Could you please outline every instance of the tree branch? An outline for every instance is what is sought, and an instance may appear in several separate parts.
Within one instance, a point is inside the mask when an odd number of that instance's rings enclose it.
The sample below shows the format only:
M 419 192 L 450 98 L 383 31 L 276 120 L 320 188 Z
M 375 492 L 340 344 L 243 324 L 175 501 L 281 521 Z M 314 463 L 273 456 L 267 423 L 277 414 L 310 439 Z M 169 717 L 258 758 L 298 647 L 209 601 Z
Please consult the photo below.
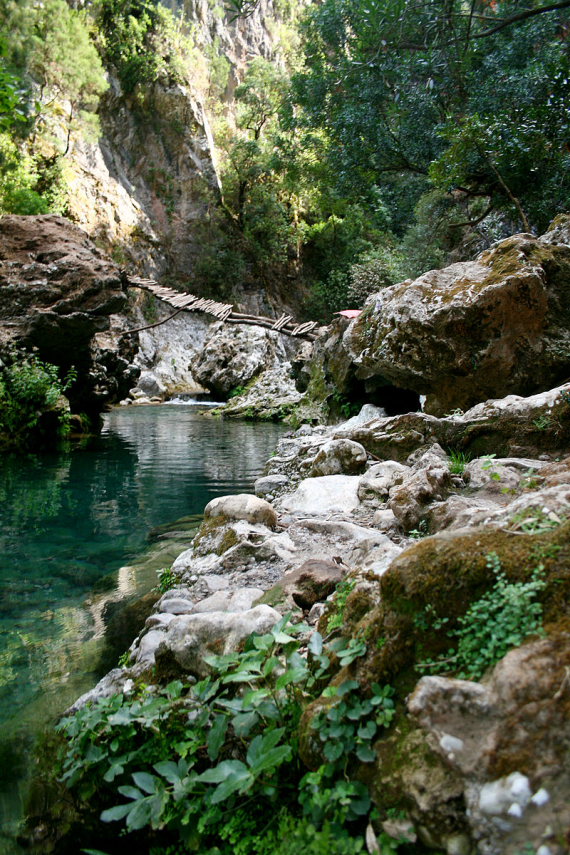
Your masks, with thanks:
M 482 38 L 487 37 L 513 24 L 544 13 L 558 10 L 570 7 L 570 0 L 560 0 L 562 1 L 545 6 L 526 10 L 503 20 L 495 26 L 489 29 L 479 33 L 473 34 L 470 38 Z

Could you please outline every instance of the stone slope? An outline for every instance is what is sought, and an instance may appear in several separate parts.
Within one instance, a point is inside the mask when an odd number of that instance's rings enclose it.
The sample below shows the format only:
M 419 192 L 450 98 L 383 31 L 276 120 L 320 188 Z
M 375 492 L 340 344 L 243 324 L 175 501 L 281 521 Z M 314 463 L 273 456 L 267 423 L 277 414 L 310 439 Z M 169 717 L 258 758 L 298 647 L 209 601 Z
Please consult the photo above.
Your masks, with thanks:
M 193 541 L 171 567 L 179 584 L 162 596 L 130 650 L 130 664 L 112 672 L 77 705 L 129 688 L 136 679 L 152 680 L 208 673 L 203 657 L 212 651 L 239 649 L 249 631 L 266 632 L 286 611 L 319 627 L 324 636 L 337 601 L 330 591 L 343 579 L 350 580 L 350 592 L 342 608 L 342 635 L 365 641 L 365 653 L 333 676 L 333 684 L 355 678 L 365 697 L 371 682 L 396 686 L 397 716 L 395 724 L 380 735 L 374 746 L 376 760 L 362 764 L 358 776 L 367 783 L 379 811 L 375 830 L 398 836 L 403 827 L 410 840 L 452 855 L 516 855 L 525 844 L 544 855 L 563 855 L 565 830 L 570 824 L 570 780 L 568 776 L 568 635 L 570 476 L 568 433 L 546 430 L 533 434 L 539 406 L 547 407 L 555 420 L 570 408 L 570 385 L 530 399 L 513 397 L 485 403 L 464 416 L 441 420 L 420 414 L 380 419 L 368 410 L 341 426 L 302 429 L 283 439 L 267 475 L 255 482 L 258 495 L 217 498 L 206 507 L 204 523 Z M 543 582 L 540 593 L 547 638 L 527 640 L 478 677 L 458 679 L 444 663 L 422 678 L 418 662 L 445 652 L 451 643 L 434 618 L 445 616 L 450 626 L 496 582 L 490 554 L 495 552 L 510 583 L 525 581 L 540 566 Z M 438 443 L 438 430 L 467 431 L 477 422 L 488 455 L 457 465 Z M 322 745 L 310 724 L 327 700 L 320 698 L 306 708 L 300 727 L 301 755 L 309 769 L 322 763 Z M 515 419 L 519 435 L 535 435 L 532 455 L 501 457 L 490 451 L 503 422 L 512 432 Z M 429 422 L 431 431 L 408 430 L 411 417 Z M 392 436 L 391 444 L 381 444 L 379 436 Z M 392 440 L 399 433 L 405 436 L 400 445 Z

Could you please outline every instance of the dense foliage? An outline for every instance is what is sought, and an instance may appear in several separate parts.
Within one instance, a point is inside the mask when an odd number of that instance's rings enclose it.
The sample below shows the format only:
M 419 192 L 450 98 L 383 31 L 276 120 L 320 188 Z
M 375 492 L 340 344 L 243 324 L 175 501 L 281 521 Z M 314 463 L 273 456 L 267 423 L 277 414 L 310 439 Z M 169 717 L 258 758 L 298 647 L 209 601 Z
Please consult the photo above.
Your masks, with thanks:
M 374 657 L 387 641 L 383 634 L 374 642 L 369 627 L 347 628 L 346 611 L 356 583 L 350 578 L 339 585 L 326 617 L 326 638 L 283 617 L 268 634 L 251 636 L 242 652 L 205 656 L 210 675 L 198 682 L 175 680 L 164 686 L 153 673 L 151 686 L 129 679 L 123 693 L 85 706 L 58 726 L 64 737 L 61 777 L 75 798 L 76 816 L 88 829 L 80 845 L 96 843 L 110 854 L 119 851 L 126 838 L 140 851 L 177 853 L 198 852 L 211 855 L 293 855 L 301 849 L 311 855 L 350 855 L 371 850 L 386 855 L 425 852 L 420 842 L 409 844 L 406 832 L 408 818 L 397 790 L 371 790 L 386 741 L 407 730 L 402 721 L 403 703 L 411 685 L 395 674 L 397 689 L 374 681 Z M 442 629 L 457 645 L 434 659 L 414 662 L 412 681 L 423 672 L 450 673 L 468 680 L 480 680 L 506 653 L 530 637 L 544 635 L 541 597 L 546 587 L 543 551 L 537 547 L 534 566 L 520 582 L 509 579 L 496 552 L 487 555 L 488 589 L 466 604 L 463 616 L 436 615 L 432 603 L 415 613 L 414 624 L 421 631 L 420 656 L 432 645 L 441 648 Z M 404 821 L 390 837 L 387 820 L 397 815 Z M 123 837 L 118 839 L 114 823 L 122 823 Z M 121 664 L 129 668 L 129 653 Z M 165 664 L 157 663 L 158 675 Z
M 15 351 L 6 356 L 4 362 L 0 361 L 0 444 L 4 447 L 24 448 L 41 440 L 45 428 L 48 440 L 56 435 L 65 433 L 69 427 L 69 406 L 62 396 L 77 375 L 71 370 L 64 381 L 59 378 L 57 367 L 49 363 L 43 362 L 33 355 Z
M 568 146 L 570 77 L 567 36 L 569 3 L 527 3 L 523 12 L 515 0 L 473 0 L 468 5 L 458 0 L 327 0 L 309 6 L 301 26 L 303 51 L 290 59 L 290 83 L 256 59 L 236 94 L 241 128 L 227 147 L 224 196 L 241 242 L 242 273 L 252 259 L 262 280 L 275 265 L 294 262 L 312 287 L 311 312 L 326 319 L 335 310 L 361 305 L 368 294 L 394 282 L 473 253 L 513 230 L 544 230 L 555 213 L 567 209 L 570 195 Z
M 568 209 L 570 187 L 568 150 L 570 77 L 568 47 L 569 3 L 529 0 L 522 10 L 517 0 L 325 0 L 321 3 L 280 2 L 275 6 L 283 44 L 275 61 L 254 57 L 236 85 L 229 86 L 230 66 L 217 37 L 199 37 L 193 25 L 156 0 L 95 0 L 78 8 L 61 0 L 0 0 L 0 211 L 21 213 L 66 212 L 66 165 L 73 139 L 96 129 L 96 106 L 106 84 L 103 67 L 117 77 L 132 109 L 145 109 L 144 89 L 158 82 L 188 84 L 204 101 L 214 130 L 222 192 L 204 188 L 205 218 L 195 223 L 198 253 L 193 274 L 197 290 L 230 296 L 233 288 L 248 281 L 274 288 L 293 279 L 310 286 L 309 312 L 325 320 L 336 310 L 360 306 L 369 293 L 435 266 L 466 257 L 513 230 L 543 230 L 555 213 Z M 213 18 L 255 12 L 256 0 L 231 2 L 229 10 L 210 0 Z M 169 186 L 169 199 L 177 198 L 177 188 Z
M 101 60 L 90 37 L 90 23 L 86 12 L 72 8 L 63 0 L 47 0 L 39 4 L 32 0 L 0 0 L 0 213 L 34 214 L 51 212 L 66 213 L 65 158 L 75 135 L 92 135 L 99 128 L 95 111 L 100 96 L 107 87 Z
M 284 617 L 269 634 L 253 637 L 243 653 L 208 657 L 213 675 L 192 686 L 175 680 L 163 689 L 140 687 L 129 696 L 121 695 L 105 699 L 63 721 L 61 726 L 67 741 L 62 777 L 85 805 L 98 795 L 104 823 L 123 822 L 128 832 L 161 830 L 182 846 L 178 851 L 197 851 L 211 855 L 287 855 L 301 848 L 312 855 L 349 855 L 365 851 L 363 833 L 372 806 L 366 786 L 352 778 L 358 762 L 368 763 L 376 759 L 371 744 L 382 728 L 389 726 L 395 713 L 392 688 L 374 685 L 368 698 L 363 697 L 357 682 L 350 680 L 325 690 L 330 704 L 313 724 L 314 736 L 323 743 L 323 762 L 316 771 L 309 772 L 299 757 L 300 719 L 304 706 L 320 693 L 335 655 L 344 666 L 365 653 L 366 645 L 355 646 L 340 638 L 326 646 L 318 632 L 311 636 L 308 658 L 299 653 L 298 627 L 291 626 Z M 385 852 L 393 851 L 398 842 L 387 838 Z

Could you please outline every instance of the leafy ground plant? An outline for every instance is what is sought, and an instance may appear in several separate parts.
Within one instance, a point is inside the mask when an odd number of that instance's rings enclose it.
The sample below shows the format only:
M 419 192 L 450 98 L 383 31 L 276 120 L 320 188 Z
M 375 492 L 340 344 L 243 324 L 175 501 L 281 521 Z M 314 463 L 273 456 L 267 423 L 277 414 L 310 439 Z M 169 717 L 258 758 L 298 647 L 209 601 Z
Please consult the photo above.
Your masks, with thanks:
M 540 564 L 535 568 L 527 582 L 510 582 L 503 570 L 497 553 L 490 553 L 487 557 L 487 567 L 493 572 L 495 579 L 493 587 L 478 600 L 471 604 L 465 615 L 459 618 L 457 628 L 448 632 L 449 636 L 457 640 L 457 645 L 437 660 L 428 660 L 420 664 L 420 669 L 432 672 L 456 671 L 461 678 L 475 680 L 480 679 L 488 668 L 494 665 L 511 649 L 522 644 L 531 635 L 543 636 L 544 632 L 542 626 L 542 605 L 537 600 L 538 593 L 545 588 L 544 565 Z M 433 629 L 440 629 L 448 623 L 448 619 L 444 618 L 434 622 Z
M 450 462 L 450 473 L 455 474 L 462 475 L 466 466 L 471 459 L 471 455 L 469 453 L 456 450 L 452 450 L 449 452 Z
M 69 416 L 67 410 L 59 405 L 62 396 L 76 379 L 76 372 L 72 369 L 62 381 L 56 366 L 38 359 L 35 355 L 14 351 L 8 355 L 5 363 L 0 363 L 0 431 L 9 445 L 25 446 L 38 429 L 42 415 L 50 410 L 54 412 L 58 431 L 64 433 L 69 427 Z
M 183 851 L 198 851 L 210 855 L 287 855 L 294 850 L 279 837 L 281 829 L 294 826 L 297 846 L 314 855 L 350 855 L 364 850 L 363 831 L 371 806 L 367 788 L 350 776 L 358 764 L 375 759 L 371 746 L 380 728 L 389 726 L 395 711 L 391 689 L 374 685 L 370 698 L 363 698 L 356 681 L 348 681 L 327 693 L 333 702 L 327 714 L 317 719 L 316 728 L 323 745 L 326 762 L 315 772 L 307 772 L 298 755 L 298 729 L 301 712 L 330 678 L 330 667 L 335 657 L 347 665 L 366 652 L 365 643 L 335 638 L 333 650 L 314 632 L 303 656 L 297 630 L 283 618 L 270 633 L 252 637 L 244 652 L 207 658 L 213 675 L 191 686 L 175 680 L 163 689 L 139 687 L 132 696 L 119 695 L 84 708 L 59 725 L 67 741 L 61 776 L 80 800 L 100 799 L 103 823 L 123 822 L 126 832 L 163 831 L 178 838 Z M 331 745 L 342 746 L 342 756 L 331 756 L 332 750 Z

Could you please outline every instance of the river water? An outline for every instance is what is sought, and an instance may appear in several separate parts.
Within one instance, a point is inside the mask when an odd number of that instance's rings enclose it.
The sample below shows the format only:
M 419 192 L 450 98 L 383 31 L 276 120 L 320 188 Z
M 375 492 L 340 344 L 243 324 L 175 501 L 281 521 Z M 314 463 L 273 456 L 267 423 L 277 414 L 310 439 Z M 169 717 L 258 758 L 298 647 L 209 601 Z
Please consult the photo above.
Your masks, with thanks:
M 167 564 L 188 545 L 206 503 L 215 496 L 249 491 L 276 445 L 283 426 L 221 420 L 203 415 L 203 405 L 168 405 L 116 409 L 107 415 L 102 435 L 70 451 L 28 457 L 4 456 L 0 463 L 0 855 L 18 852 L 13 836 L 25 797 L 30 755 L 36 733 L 53 722 L 72 701 L 97 681 L 105 607 L 111 601 L 144 593 L 156 585 L 156 569 Z M 155 528 L 180 520 L 166 536 L 150 542 L 149 537 Z

